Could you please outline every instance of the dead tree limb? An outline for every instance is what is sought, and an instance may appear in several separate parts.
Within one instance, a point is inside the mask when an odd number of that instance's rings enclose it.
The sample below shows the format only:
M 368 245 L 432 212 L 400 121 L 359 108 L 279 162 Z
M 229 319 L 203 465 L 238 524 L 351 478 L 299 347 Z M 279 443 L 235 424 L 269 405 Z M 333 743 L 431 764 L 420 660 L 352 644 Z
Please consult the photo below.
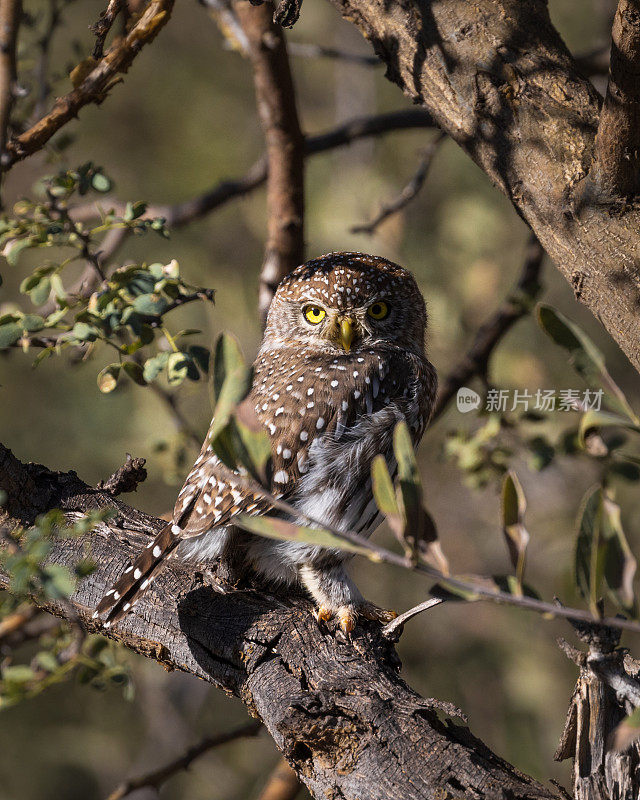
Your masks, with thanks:
M 577 297 L 598 317 L 636 368 L 640 371 L 640 272 L 637 255 L 640 208 L 632 206 L 615 211 L 596 203 L 576 204 L 575 188 L 591 167 L 600 107 L 600 96 L 578 68 L 550 20 L 547 3 L 542 0 L 477 0 L 452 0 L 424 3 L 419 0 L 330 0 L 343 16 L 356 24 L 387 66 L 387 74 L 414 102 L 426 108 L 440 125 L 476 162 L 512 202 L 576 292 Z
M 234 4 L 235 11 L 247 38 L 249 49 L 249 58 L 252 64 L 257 106 L 266 141 L 268 231 L 259 289 L 259 313 L 264 320 L 277 285 L 294 268 L 304 261 L 304 139 L 298 119 L 293 82 L 283 30 L 273 20 L 274 8 L 272 2 L 266 2 L 259 7 L 251 6 L 247 0 L 238 0 Z
M 493 798 L 509 796 L 510 800 L 550 800 L 559 796 L 501 759 L 463 726 L 436 713 L 433 701 L 425 700 L 410 689 L 398 675 L 399 663 L 394 649 L 375 626 L 364 627 L 349 643 L 318 627 L 307 599 L 290 593 L 285 598 L 248 588 L 224 593 L 206 584 L 201 573 L 175 565 L 167 569 L 132 615 L 108 633 L 134 651 L 200 678 L 241 699 L 252 715 L 260 718 L 293 768 L 315 797 L 348 800 L 424 800 L 439 796 Z M 86 537 L 58 539 L 50 557 L 58 564 L 74 565 L 89 544 L 97 570 L 80 584 L 71 603 L 84 630 L 100 631 L 90 616 L 96 603 L 133 555 L 165 524 L 136 510 L 105 493 L 87 486 L 73 473 L 55 473 L 40 465 L 20 463 L 8 450 L 0 447 L 0 485 L 8 496 L 0 524 L 30 524 L 39 513 L 56 506 L 75 519 L 91 508 L 110 506 L 116 508 L 116 516 Z M 45 608 L 62 617 L 68 612 L 52 601 Z M 6 576 L 0 575 L 0 587 L 6 586 Z
M 127 71 L 134 59 L 145 45 L 151 42 L 169 19 L 175 0 L 152 0 L 126 36 L 114 44 L 70 93 L 57 99 L 51 111 L 20 135 L 8 141 L 3 166 L 6 171 L 17 162 L 40 150 L 62 127 L 78 115 L 79 111 L 88 103 L 102 103 L 109 90 L 119 80 L 119 76 Z M 79 70 L 78 79 L 90 64 L 84 62 L 73 71 Z
M 606 197 L 625 197 L 637 194 L 640 189 L 640 0 L 619 0 L 612 28 L 612 38 L 608 85 L 596 136 L 594 164 L 591 175 L 595 187 Z

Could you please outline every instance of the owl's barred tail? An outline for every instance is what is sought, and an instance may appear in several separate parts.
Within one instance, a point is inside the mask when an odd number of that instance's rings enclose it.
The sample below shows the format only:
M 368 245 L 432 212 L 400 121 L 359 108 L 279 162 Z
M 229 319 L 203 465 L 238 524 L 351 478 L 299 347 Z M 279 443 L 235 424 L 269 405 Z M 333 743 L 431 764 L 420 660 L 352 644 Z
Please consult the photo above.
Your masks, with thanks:
M 152 540 L 132 564 L 127 568 L 122 576 L 100 601 L 94 613 L 92 618 L 105 617 L 104 627 L 108 627 L 114 622 L 125 616 L 140 598 L 155 578 L 164 564 L 166 559 L 179 544 L 181 530 L 178 525 L 171 523 L 163 528 L 153 541 Z

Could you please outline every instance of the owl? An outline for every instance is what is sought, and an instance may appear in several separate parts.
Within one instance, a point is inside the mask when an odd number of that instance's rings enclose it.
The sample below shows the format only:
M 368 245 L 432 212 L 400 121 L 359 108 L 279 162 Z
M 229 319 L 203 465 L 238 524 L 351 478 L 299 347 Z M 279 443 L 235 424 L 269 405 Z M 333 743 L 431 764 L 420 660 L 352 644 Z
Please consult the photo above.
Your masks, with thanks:
M 369 537 L 382 519 L 372 494 L 371 463 L 376 454 L 383 454 L 393 475 L 396 469 L 392 445 L 394 426 L 405 420 L 417 446 L 432 413 L 437 382 L 436 373 L 425 353 L 427 308 L 412 274 L 384 258 L 357 253 L 332 253 L 300 265 L 281 282 L 270 305 L 263 339 L 254 367 L 250 401 L 270 438 L 272 453 L 271 493 L 300 512 L 297 522 L 313 521 Z M 207 437 L 176 501 L 172 519 L 100 602 L 93 617 L 103 617 L 105 628 L 128 612 L 155 578 L 168 556 L 200 563 L 240 555 L 248 573 L 285 588 L 301 584 L 315 602 L 318 621 L 334 619 L 346 634 L 353 629 L 359 616 L 385 623 L 395 615 L 366 601 L 347 572 L 348 553 L 300 542 L 278 541 L 249 534 L 233 526 L 237 514 L 286 516 L 262 495 L 252 493 L 241 476 L 217 459 Z

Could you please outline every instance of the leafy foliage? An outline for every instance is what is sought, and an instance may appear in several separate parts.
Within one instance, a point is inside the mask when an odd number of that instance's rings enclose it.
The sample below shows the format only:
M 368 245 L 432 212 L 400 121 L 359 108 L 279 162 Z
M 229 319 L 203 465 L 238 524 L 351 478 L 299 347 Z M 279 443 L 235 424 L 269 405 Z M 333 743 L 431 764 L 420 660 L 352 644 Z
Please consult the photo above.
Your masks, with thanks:
M 55 510 L 37 518 L 35 525 L 27 530 L 19 529 L 3 534 L 4 542 L 0 552 L 0 564 L 10 579 L 8 590 L 0 592 L 0 644 L 16 635 L 30 657 L 27 663 L 14 663 L 20 648 L 11 648 L 8 655 L 0 664 L 0 710 L 37 695 L 48 687 L 76 674 L 79 680 L 102 688 L 109 684 L 124 686 L 129 694 L 127 670 L 119 663 L 116 649 L 98 636 L 86 637 L 80 628 L 73 623 L 54 623 L 43 632 L 29 633 L 29 622 L 38 613 L 34 604 L 52 600 L 64 603 L 74 591 L 78 581 L 90 574 L 94 567 L 89 555 L 70 569 L 55 563 L 46 562 L 56 537 L 88 534 L 95 524 L 108 518 L 111 510 L 92 511 L 68 528 L 62 512 Z
M 214 301 L 213 290 L 193 286 L 184 281 L 177 262 L 127 265 L 105 271 L 100 252 L 101 236 L 110 231 L 120 230 L 129 235 L 143 235 L 151 231 L 168 238 L 168 231 L 162 218 L 149 216 L 144 202 L 128 203 L 120 216 L 114 209 L 102 210 L 100 224 L 88 228 L 76 219 L 71 202 L 76 196 L 110 191 L 112 182 L 101 169 L 89 162 L 75 170 L 62 171 L 42 182 L 43 200 L 23 200 L 15 205 L 13 216 L 0 219 L 0 247 L 9 265 L 14 267 L 27 251 L 46 249 L 48 257 L 21 282 L 20 291 L 28 297 L 35 310 L 6 306 L 0 315 L 0 350 L 19 345 L 26 352 L 34 348 L 42 349 L 34 363 L 69 348 L 80 350 L 85 361 L 101 345 L 109 347 L 117 358 L 100 370 L 97 380 L 100 392 L 112 392 L 124 377 L 143 387 L 163 375 L 173 388 L 187 379 L 196 381 L 208 373 L 209 350 L 201 345 L 188 343 L 188 338 L 201 332 L 192 328 L 170 334 L 165 317 L 174 309 L 196 300 Z M 64 277 L 70 266 L 83 261 L 86 273 L 78 285 L 65 285 Z

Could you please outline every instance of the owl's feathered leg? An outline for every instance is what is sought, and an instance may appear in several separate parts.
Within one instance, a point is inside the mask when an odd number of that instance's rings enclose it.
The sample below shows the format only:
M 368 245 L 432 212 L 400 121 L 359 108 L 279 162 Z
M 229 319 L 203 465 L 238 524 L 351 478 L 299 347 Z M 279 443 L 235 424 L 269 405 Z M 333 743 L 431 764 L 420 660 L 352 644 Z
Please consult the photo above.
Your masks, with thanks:
M 395 618 L 396 613 L 381 608 L 365 600 L 342 564 L 326 568 L 305 563 L 299 571 L 301 581 L 318 605 L 316 616 L 319 621 L 326 621 L 336 616 L 343 633 L 349 633 L 354 629 L 358 616 L 383 623 Z

